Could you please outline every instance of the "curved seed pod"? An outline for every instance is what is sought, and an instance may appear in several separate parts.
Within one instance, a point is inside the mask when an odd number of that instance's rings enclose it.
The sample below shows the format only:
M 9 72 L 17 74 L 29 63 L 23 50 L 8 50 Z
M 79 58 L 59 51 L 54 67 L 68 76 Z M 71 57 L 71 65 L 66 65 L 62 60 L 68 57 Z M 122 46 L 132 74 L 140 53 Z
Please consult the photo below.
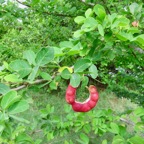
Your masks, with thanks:
M 76 88 L 75 88 L 70 85 L 68 85 L 66 92 L 65 98 L 67 103 L 71 104 L 75 102 Z
M 82 102 L 75 101 L 76 89 L 77 88 L 73 88 L 71 85 L 69 85 L 66 92 L 66 101 L 70 104 L 71 104 L 74 111 L 79 112 L 87 112 L 91 110 L 91 109 L 95 107 L 98 101 L 99 95 L 95 86 L 91 85 L 90 85 L 88 89 L 90 94 L 89 97 L 86 101 Z
M 88 103 L 85 102 L 83 103 L 75 101 L 72 105 L 73 110 L 77 112 L 89 112 L 87 111 L 91 110 L 91 108 L 88 104 Z
M 97 102 L 99 98 L 99 95 L 97 90 L 95 86 L 91 85 L 90 85 L 88 89 L 89 89 L 90 95 L 90 99 L 95 102 Z

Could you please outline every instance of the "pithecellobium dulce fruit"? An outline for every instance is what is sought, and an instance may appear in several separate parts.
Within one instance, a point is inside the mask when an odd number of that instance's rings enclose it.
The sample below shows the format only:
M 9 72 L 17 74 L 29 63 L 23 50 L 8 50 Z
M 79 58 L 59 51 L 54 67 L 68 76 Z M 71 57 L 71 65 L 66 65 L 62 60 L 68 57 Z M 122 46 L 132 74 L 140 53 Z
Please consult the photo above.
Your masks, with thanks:
M 98 101 L 99 97 L 98 91 L 97 90 L 95 86 L 94 85 L 90 85 L 88 89 L 90 94 L 88 99 L 87 100 L 83 102 L 79 102 L 75 100 L 76 98 L 76 92 L 77 88 L 75 88 L 70 85 L 68 85 L 68 87 L 66 91 L 66 96 L 65 96 L 67 103 L 70 103 L 68 104 L 72 105 L 73 110 L 77 112 L 87 112 L 94 108 L 96 105 Z

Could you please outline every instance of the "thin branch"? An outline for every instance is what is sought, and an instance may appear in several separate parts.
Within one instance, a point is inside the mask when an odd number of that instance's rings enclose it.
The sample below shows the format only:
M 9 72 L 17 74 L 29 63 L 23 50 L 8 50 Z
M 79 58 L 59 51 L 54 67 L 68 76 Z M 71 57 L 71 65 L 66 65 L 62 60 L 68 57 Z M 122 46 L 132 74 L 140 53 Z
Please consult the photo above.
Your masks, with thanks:
M 17 91 L 22 89 L 28 86 L 29 85 L 39 84 L 47 81 L 43 79 L 39 79 L 30 84 L 29 83 L 25 84 L 22 85 L 15 88 L 13 88 L 11 89 Z
M 60 13 L 55 13 L 45 12 L 41 12 L 48 15 L 58 16 L 63 17 L 71 17 L 72 18 L 77 16 L 75 15 L 68 15 Z
M 125 118 L 120 118 L 120 121 L 124 122 L 130 125 L 135 126 L 135 122 L 134 124 L 132 121 L 124 119 Z
M 94 6 L 96 4 L 92 3 L 86 3 L 85 0 L 82 0 L 80 1 L 87 5 Z
M 133 50 L 134 49 L 135 51 L 135 49 L 132 47 L 130 46 L 129 45 L 131 53 L 139 63 L 141 63 L 137 57 L 137 56 L 134 52 Z M 133 49 L 132 49 L 130 48 L 133 48 Z
M 18 3 L 22 5 L 30 8 L 31 6 L 27 4 L 25 4 L 22 2 L 18 0 L 16 0 Z
M 60 13 L 55 13 L 45 12 L 41 12 L 44 14 L 57 16 L 64 17 L 77 17 L 74 15 L 68 15 Z M 22 2 L 21 2 L 18 0 L 16 0 L 18 3 L 30 8 L 31 8 L 31 6 Z M 40 11 L 36 10 L 34 10 L 38 12 Z
M 128 124 L 132 126 L 135 126 L 135 123 L 129 120 L 122 118 L 120 118 L 120 122 L 121 121 Z M 144 128 L 144 126 L 141 127 Z
M 16 88 L 11 89 L 17 91 L 22 89 L 26 87 L 28 85 L 22 85 Z

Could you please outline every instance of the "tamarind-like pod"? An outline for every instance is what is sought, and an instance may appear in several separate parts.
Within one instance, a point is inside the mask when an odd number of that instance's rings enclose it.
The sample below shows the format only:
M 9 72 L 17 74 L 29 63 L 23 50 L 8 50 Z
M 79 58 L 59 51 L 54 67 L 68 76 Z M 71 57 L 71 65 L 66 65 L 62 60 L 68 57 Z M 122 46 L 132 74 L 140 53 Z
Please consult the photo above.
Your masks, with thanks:
M 67 103 L 72 104 L 75 102 L 76 88 L 73 87 L 69 84 L 67 88 L 65 98 Z
M 99 95 L 95 86 L 91 85 L 90 85 L 88 89 L 90 94 L 88 99 L 87 100 L 83 102 L 79 102 L 75 100 L 76 94 L 76 88 L 74 88 L 70 85 L 69 85 L 66 91 L 66 99 L 67 103 L 71 104 L 74 111 L 79 112 L 87 112 L 94 108 L 96 105 L 98 101 Z
M 79 102 L 75 101 L 72 105 L 73 110 L 77 112 L 87 112 L 94 108 L 96 105 L 98 101 L 99 95 L 95 86 L 91 85 L 90 85 L 88 89 L 89 89 L 89 93 L 90 93 L 89 97 L 86 101 L 82 102 Z
M 72 109 L 76 112 L 86 112 L 90 110 L 91 110 L 91 108 L 87 103 L 83 103 L 75 101 L 72 106 Z

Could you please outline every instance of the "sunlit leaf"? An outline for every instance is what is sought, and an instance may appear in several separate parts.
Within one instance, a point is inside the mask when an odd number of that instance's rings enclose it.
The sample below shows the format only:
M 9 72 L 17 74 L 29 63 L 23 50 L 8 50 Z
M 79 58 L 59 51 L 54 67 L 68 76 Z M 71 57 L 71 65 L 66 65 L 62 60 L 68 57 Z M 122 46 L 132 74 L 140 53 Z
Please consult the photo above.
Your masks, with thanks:
M 74 72 L 82 72 L 86 69 L 91 65 L 91 61 L 88 59 L 81 59 L 77 61 L 74 65 Z
M 16 94 L 18 93 L 15 91 L 11 91 L 7 93 L 3 96 L 1 103 L 1 107 L 4 109 L 6 109 L 10 106 L 16 102 L 20 100 L 21 96 Z
M 71 75 L 70 84 L 74 87 L 78 87 L 81 81 L 81 78 L 79 74 L 74 73 L 74 74 Z
M 48 63 L 52 61 L 54 57 L 54 49 L 52 48 L 43 48 L 37 53 L 36 57 L 36 61 L 35 59 L 37 65 L 39 66 L 43 66 Z

